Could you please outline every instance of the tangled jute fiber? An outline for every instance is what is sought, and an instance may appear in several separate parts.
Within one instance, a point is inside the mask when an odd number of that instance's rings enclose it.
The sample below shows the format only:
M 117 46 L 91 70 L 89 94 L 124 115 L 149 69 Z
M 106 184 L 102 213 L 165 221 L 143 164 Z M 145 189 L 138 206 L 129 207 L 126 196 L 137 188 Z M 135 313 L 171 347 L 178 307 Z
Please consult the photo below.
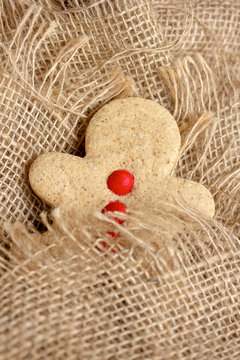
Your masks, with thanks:
M 240 146 L 239 83 L 240 5 L 237 1 L 130 0 L 102 0 L 94 1 L 66 0 L 0 0 L 1 38 L 0 43 L 1 65 L 0 75 L 1 193 L 0 359 L 221 359 L 240 359 L 240 275 L 240 187 Z M 124 226 L 119 226 L 98 212 L 82 217 L 72 205 L 64 215 L 56 208 L 49 219 L 46 214 L 49 210 L 31 191 L 28 180 L 28 171 L 31 163 L 41 152 L 58 151 L 80 155 L 84 154 L 84 133 L 91 116 L 104 104 L 115 98 L 135 95 L 155 100 L 170 111 L 178 123 L 182 140 L 181 153 L 175 169 L 175 175 L 196 181 L 207 187 L 215 197 L 216 213 L 213 220 L 203 217 L 184 203 L 162 203 L 159 208 L 130 208 Z M 168 228 L 179 229 L 170 244 L 163 239 Z M 120 233 L 117 242 L 106 235 L 109 228 Z M 100 247 L 103 240 L 108 242 L 109 248 Z M 43 225 L 48 228 L 48 235 L 37 230 L 43 230 Z

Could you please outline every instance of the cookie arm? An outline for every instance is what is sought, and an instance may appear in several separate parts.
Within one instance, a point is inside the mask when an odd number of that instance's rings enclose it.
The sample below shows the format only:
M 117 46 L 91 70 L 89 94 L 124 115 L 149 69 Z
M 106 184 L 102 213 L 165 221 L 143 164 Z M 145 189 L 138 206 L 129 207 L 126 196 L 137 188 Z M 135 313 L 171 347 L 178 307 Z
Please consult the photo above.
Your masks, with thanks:
M 29 173 L 29 178 L 30 184 L 33 190 L 44 202 L 53 207 L 55 207 L 67 201 L 68 202 L 74 200 L 75 196 L 73 187 L 69 184 L 69 174 L 71 174 L 71 169 L 67 169 L 66 165 L 71 168 L 71 164 L 74 157 L 68 154 L 56 153 L 53 152 L 40 155 L 39 157 L 35 159 L 30 168 Z
M 175 177 L 170 177 L 165 180 L 163 184 L 161 185 L 163 189 L 162 196 L 163 200 L 170 200 L 170 198 L 173 198 L 180 202 L 183 201 L 183 203 L 187 205 L 187 204 L 191 207 L 197 209 L 201 213 L 206 216 L 213 217 L 215 210 L 215 206 L 213 198 L 209 190 L 202 185 L 198 183 L 184 179 Z
M 111 200 L 115 200 L 116 196 L 107 188 L 106 182 L 108 174 L 112 171 L 108 168 L 106 163 L 97 158 L 93 159 L 88 157 L 82 158 L 68 154 L 53 152 L 40 155 L 32 164 L 30 168 L 29 175 L 30 184 L 34 192 L 46 203 L 52 207 L 60 206 L 65 207 L 74 202 L 74 206 L 78 206 L 80 212 L 93 211 L 94 209 L 101 210 Z

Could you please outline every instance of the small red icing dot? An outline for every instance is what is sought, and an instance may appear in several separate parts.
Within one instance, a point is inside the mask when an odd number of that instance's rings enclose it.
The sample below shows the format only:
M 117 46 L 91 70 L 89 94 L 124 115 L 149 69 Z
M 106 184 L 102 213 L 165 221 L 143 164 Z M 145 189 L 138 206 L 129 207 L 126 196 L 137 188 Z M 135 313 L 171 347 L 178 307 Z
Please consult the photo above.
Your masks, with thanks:
M 108 188 L 109 189 L 114 193 L 121 196 L 125 195 L 131 192 L 132 189 L 134 185 L 134 176 L 129 172 L 125 170 L 114 170 L 110 175 L 107 180 L 107 184 Z
M 110 246 L 104 241 L 100 241 L 100 243 L 105 249 L 109 250 Z M 113 249 L 111 249 L 112 254 L 113 253 L 115 253 L 117 252 Z M 99 251 L 99 248 L 98 249 Z
M 107 232 L 108 235 L 114 239 L 118 237 L 118 235 L 114 232 Z
M 110 201 L 102 210 L 102 213 L 105 213 L 109 211 L 112 212 L 116 211 L 124 213 L 126 213 L 126 209 L 127 209 L 126 205 L 121 202 L 118 200 L 114 201 Z M 113 219 L 120 224 L 121 224 L 125 221 L 115 217 Z

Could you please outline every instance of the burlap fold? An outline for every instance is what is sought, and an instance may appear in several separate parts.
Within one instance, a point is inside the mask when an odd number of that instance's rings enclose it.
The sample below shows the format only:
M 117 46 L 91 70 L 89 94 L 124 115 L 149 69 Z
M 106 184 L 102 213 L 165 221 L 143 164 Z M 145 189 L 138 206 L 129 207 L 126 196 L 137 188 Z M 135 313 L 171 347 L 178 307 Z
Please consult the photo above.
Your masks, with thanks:
M 64 0 L 0 0 L 1 33 L 0 50 L 1 61 L 0 78 L 1 197 L 0 359 L 7 359 L 218 359 L 240 359 L 239 331 L 240 199 L 240 157 L 239 80 L 240 6 L 237 1 L 129 0 L 102 0 L 96 1 Z M 118 226 L 98 213 L 82 218 L 73 207 L 65 217 L 57 209 L 53 214 L 53 224 L 40 213 L 50 211 L 32 192 L 28 180 L 28 170 L 31 163 L 41 152 L 58 151 L 80 155 L 84 154 L 84 132 L 91 117 L 102 105 L 114 98 L 137 95 L 157 101 L 171 112 L 179 125 L 182 141 L 182 148 L 175 170 L 175 175 L 203 183 L 212 193 L 217 207 L 214 220 L 202 217 L 183 203 L 162 204 L 158 209 L 144 208 L 138 203 L 134 209 L 130 209 L 124 226 Z M 170 242 L 165 241 L 166 227 L 181 228 Z M 120 233 L 117 241 L 106 236 L 109 228 Z M 49 235 L 37 233 L 42 223 L 49 228 Z M 110 248 L 102 247 L 102 241 L 106 241 Z

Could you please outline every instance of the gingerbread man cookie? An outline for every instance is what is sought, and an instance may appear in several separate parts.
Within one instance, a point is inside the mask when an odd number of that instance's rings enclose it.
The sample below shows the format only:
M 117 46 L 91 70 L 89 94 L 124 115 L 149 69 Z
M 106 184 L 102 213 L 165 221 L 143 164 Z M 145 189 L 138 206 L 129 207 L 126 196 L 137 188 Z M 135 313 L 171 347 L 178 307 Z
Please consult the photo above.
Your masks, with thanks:
M 31 165 L 29 176 L 31 187 L 41 199 L 52 207 L 66 207 L 73 202 L 79 207 L 79 212 L 88 213 L 96 210 L 127 212 L 128 207 L 134 208 L 134 204 L 141 202 L 147 206 L 158 206 L 160 200 L 167 201 L 172 197 L 176 199 L 181 197 L 200 212 L 210 217 L 214 216 L 214 201 L 209 191 L 203 186 L 195 182 L 171 176 L 172 171 L 179 155 L 180 147 L 180 136 L 177 124 L 169 112 L 157 103 L 153 101 L 136 97 L 115 100 L 102 107 L 92 118 L 86 131 L 86 154 L 84 158 L 62 153 L 49 153 L 41 155 Z

